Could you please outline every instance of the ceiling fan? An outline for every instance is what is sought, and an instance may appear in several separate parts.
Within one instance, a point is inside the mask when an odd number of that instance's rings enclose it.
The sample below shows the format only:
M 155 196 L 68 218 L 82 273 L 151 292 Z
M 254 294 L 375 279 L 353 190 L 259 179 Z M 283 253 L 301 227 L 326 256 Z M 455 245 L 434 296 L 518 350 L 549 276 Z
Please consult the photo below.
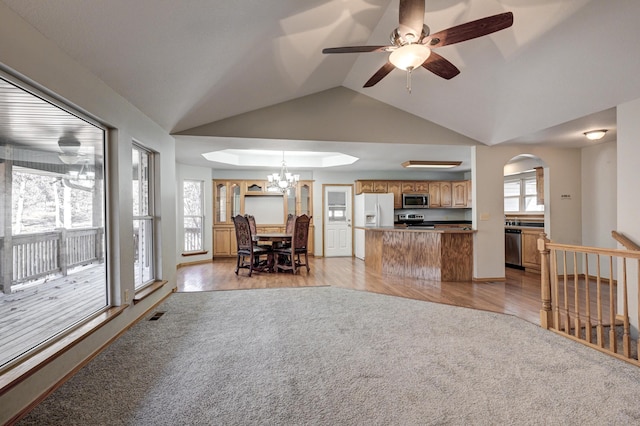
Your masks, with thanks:
M 459 69 L 445 58 L 432 51 L 436 48 L 461 42 L 493 33 L 512 26 L 513 22 L 513 12 L 502 13 L 459 25 L 431 34 L 428 26 L 424 24 L 425 0 L 400 0 L 399 7 L 399 27 L 393 30 L 390 36 L 392 45 L 356 46 L 325 48 L 322 52 L 326 54 L 341 53 L 391 52 L 386 63 L 365 83 L 363 87 L 370 87 L 375 85 L 395 68 L 407 71 L 407 88 L 410 92 L 410 79 L 411 71 L 420 66 L 445 79 L 451 79 L 460 73 Z

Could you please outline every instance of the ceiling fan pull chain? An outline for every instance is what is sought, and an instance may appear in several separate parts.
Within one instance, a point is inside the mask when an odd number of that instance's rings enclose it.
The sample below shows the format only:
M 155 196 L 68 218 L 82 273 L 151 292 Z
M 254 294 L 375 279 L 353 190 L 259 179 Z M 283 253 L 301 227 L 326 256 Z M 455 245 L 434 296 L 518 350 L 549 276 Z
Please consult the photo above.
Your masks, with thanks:
M 407 78 L 406 87 L 409 94 L 411 94 L 411 75 L 413 67 L 408 67 L 407 70 Z

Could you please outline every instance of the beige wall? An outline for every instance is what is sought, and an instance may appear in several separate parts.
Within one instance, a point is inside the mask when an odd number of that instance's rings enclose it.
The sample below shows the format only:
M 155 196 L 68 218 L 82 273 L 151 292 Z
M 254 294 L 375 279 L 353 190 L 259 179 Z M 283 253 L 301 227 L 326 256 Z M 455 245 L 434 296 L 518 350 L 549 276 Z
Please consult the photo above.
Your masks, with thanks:
M 0 63 L 2 68 L 33 82 L 113 129 L 108 143 L 109 159 L 108 165 L 110 179 L 108 183 L 108 242 L 110 249 L 110 270 L 111 292 L 115 304 L 124 303 L 125 289 L 133 295 L 134 275 L 133 269 L 134 249 L 133 244 L 131 174 L 132 167 L 131 150 L 133 140 L 159 153 L 158 174 L 160 178 L 157 195 L 160 236 L 159 246 L 162 262 L 157 267 L 157 276 L 168 281 L 168 285 L 142 302 L 128 308 L 116 319 L 34 374 L 27 380 L 0 396 L 0 425 L 4 423 L 48 389 L 111 338 L 123 330 L 175 287 L 176 205 L 175 151 L 173 138 L 123 98 L 111 90 L 99 79 L 80 66 L 0 2 Z
M 487 147 L 477 146 L 472 149 L 472 198 L 474 203 L 473 222 L 477 230 L 474 240 L 474 279 L 504 278 L 504 243 L 503 170 L 506 163 L 517 155 L 530 154 L 539 158 L 545 163 L 545 197 L 546 223 L 545 230 L 550 238 L 555 242 L 580 245 L 582 228 L 581 221 L 581 153 L 579 149 L 558 149 L 546 147 L 502 146 Z M 570 195 L 571 199 L 560 198 L 562 194 Z

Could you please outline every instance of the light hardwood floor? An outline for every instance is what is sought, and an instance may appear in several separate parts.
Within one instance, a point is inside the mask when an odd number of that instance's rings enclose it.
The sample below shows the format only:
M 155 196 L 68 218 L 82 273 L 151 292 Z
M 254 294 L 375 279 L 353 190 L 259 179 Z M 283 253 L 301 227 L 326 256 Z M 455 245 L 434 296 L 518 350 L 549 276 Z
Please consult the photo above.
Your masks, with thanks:
M 242 270 L 235 276 L 235 259 L 222 259 L 207 263 L 185 266 L 178 269 L 177 280 L 178 291 L 185 292 L 291 287 L 326 286 L 338 287 L 465 307 L 513 315 L 535 324 L 539 324 L 540 298 L 540 275 L 506 268 L 506 282 L 441 282 L 384 276 L 367 271 L 362 260 L 346 257 L 344 258 L 310 258 L 311 270 L 308 275 L 304 269 L 296 275 L 289 273 L 255 273 L 249 278 L 246 270 Z

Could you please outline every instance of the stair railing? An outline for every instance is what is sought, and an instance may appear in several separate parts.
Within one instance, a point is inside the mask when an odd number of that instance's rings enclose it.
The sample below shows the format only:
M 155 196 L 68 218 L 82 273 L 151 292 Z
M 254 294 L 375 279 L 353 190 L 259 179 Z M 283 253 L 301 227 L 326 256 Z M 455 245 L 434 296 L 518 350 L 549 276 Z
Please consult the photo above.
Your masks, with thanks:
M 629 298 L 628 289 L 637 289 L 640 282 L 640 250 L 630 250 L 600 248 L 552 243 L 543 233 L 538 240 L 538 249 L 541 255 L 541 292 L 542 304 L 540 314 L 540 323 L 543 328 L 548 329 L 601 351 L 639 366 L 638 357 L 640 350 L 637 339 L 632 338 L 630 320 L 630 302 L 634 312 L 638 312 L 639 297 Z M 640 325 L 640 311 L 635 323 Z

